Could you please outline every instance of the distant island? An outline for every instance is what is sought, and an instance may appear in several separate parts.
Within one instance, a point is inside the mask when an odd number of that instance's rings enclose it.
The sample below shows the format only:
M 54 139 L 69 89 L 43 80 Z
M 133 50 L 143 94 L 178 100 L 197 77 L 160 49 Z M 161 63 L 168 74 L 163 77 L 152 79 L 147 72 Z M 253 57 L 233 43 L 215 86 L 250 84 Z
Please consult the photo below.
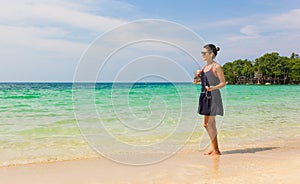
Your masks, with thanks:
M 224 72 L 226 81 L 229 84 L 300 84 L 300 59 L 298 54 L 292 53 L 290 57 L 280 56 L 276 51 L 271 53 L 267 53 L 253 61 L 245 59 L 245 60 L 240 59 L 232 62 L 228 62 L 223 65 Z

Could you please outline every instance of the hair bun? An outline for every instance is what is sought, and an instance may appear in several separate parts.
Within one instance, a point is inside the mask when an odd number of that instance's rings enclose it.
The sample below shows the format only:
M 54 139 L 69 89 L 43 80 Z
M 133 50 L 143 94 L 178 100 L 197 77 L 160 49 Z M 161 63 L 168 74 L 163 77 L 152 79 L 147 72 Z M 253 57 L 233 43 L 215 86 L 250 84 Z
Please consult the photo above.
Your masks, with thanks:
M 216 51 L 220 51 L 220 48 L 218 47 L 216 47 Z

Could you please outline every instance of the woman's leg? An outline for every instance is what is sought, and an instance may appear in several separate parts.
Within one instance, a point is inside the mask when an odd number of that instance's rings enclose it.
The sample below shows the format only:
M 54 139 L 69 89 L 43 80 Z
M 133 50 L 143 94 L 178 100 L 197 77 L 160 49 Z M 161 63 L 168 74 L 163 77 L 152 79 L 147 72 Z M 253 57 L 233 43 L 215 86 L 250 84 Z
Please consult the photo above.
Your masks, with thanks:
M 209 155 L 219 155 L 221 154 L 218 147 L 217 133 L 216 124 L 215 116 L 204 116 L 204 126 L 206 129 L 208 133 L 211 140 L 212 146 L 212 150 L 204 154 Z

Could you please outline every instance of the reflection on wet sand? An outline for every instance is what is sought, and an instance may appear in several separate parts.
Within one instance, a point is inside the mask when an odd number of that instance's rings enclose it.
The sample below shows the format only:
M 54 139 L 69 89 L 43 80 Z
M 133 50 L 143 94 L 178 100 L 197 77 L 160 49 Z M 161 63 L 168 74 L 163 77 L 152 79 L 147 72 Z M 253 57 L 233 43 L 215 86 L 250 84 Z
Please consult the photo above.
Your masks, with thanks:
M 217 156 L 213 156 L 212 159 L 212 172 L 214 177 L 217 177 L 219 175 L 219 171 L 220 159 L 220 155 L 215 155 Z

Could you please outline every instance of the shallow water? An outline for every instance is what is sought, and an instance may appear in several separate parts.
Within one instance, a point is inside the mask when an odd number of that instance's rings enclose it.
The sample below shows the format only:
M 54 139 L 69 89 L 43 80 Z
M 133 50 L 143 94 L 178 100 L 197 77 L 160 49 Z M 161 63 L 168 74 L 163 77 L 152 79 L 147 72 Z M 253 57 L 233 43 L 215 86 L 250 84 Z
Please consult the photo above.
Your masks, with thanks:
M 181 148 L 184 144 L 193 145 L 209 142 L 202 127 L 202 117 L 197 115 L 198 95 L 200 91 L 200 86 L 186 83 L 159 83 L 117 84 L 103 83 L 95 85 L 91 84 L 51 83 L 1 83 L 0 88 L 0 166 L 10 165 L 96 157 L 97 153 L 90 147 L 112 153 L 144 152 L 175 151 Z M 300 85 L 277 86 L 237 85 L 228 85 L 221 90 L 226 115 L 217 118 L 220 142 L 223 146 L 248 143 L 267 140 L 282 140 L 299 137 L 300 123 Z

